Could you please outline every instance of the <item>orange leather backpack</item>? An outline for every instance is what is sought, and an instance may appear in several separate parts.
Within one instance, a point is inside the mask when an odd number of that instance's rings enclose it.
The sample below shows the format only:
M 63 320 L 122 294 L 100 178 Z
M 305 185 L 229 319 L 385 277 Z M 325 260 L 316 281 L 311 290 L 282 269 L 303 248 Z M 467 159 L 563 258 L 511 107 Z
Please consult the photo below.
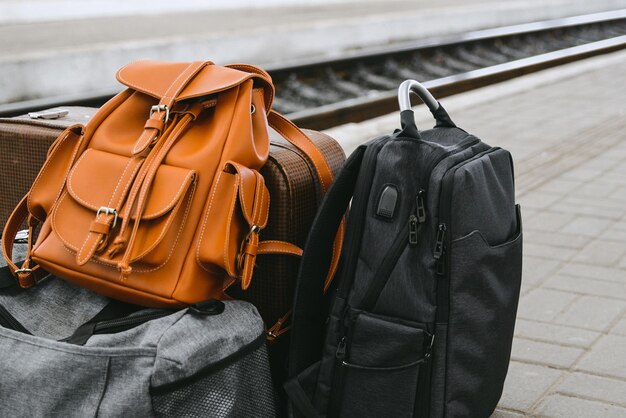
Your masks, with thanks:
M 243 289 L 249 286 L 257 253 L 301 253 L 300 249 L 286 242 L 259 242 L 259 233 L 266 225 L 270 200 L 263 178 L 258 171 L 267 160 L 269 151 L 268 125 L 305 152 L 314 164 L 324 192 L 333 180 L 333 174 L 321 153 L 301 130 L 271 109 L 274 91 L 270 76 L 261 69 L 247 65 L 217 66 L 210 62 L 176 63 L 139 60 L 119 70 L 116 78 L 128 88 L 106 103 L 85 126 L 75 125 L 65 130 L 50 148 L 47 160 L 28 193 L 16 208 L 5 226 L 2 241 L 4 255 L 22 288 L 31 287 L 49 273 L 102 294 L 124 301 L 154 307 L 178 307 L 212 298 L 223 298 L 225 289 L 239 280 Z M 28 255 L 20 268 L 11 261 L 14 237 L 25 221 L 29 230 Z

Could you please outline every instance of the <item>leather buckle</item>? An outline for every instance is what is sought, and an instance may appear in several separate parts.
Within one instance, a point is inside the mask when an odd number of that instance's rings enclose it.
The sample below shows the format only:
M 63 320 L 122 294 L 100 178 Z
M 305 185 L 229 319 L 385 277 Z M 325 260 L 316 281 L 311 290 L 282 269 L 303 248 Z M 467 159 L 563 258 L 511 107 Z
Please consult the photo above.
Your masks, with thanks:
M 244 240 L 243 240 L 241 245 L 239 254 L 237 254 L 236 259 L 237 269 L 240 270 L 243 268 L 245 254 L 245 250 L 246 244 L 250 241 L 252 234 L 256 233 L 257 235 L 261 231 L 261 227 L 255 224 L 253 224 L 250 229 Z
M 160 105 L 155 105 L 151 107 L 149 115 L 151 117 L 155 112 L 160 113 L 158 112 L 164 111 L 165 113 L 165 118 L 164 123 L 168 123 L 169 117 L 170 112 L 168 106 L 163 104 L 158 104 Z
M 118 214 L 115 208 L 105 207 L 106 206 L 101 206 L 98 210 L 96 214 L 96 218 L 102 213 L 106 213 L 104 214 L 109 215 L 113 214 L 114 216 L 113 225 L 112 223 L 111 229 L 115 228 L 118 218 Z

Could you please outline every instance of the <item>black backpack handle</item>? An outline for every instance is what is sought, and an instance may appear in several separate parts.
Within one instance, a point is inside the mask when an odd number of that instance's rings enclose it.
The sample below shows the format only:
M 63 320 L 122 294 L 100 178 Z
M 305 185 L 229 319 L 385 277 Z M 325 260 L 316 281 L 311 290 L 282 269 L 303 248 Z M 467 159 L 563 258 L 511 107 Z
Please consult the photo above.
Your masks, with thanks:
M 427 105 L 436 121 L 436 127 L 445 127 L 454 128 L 456 126 L 443 107 L 428 90 L 424 85 L 415 80 L 406 80 L 400 84 L 398 91 L 398 101 L 401 112 L 401 119 L 402 129 L 409 135 L 418 139 L 421 138 L 415 122 L 413 111 L 411 109 L 411 100 L 410 96 L 412 92 L 418 95 L 419 98 Z

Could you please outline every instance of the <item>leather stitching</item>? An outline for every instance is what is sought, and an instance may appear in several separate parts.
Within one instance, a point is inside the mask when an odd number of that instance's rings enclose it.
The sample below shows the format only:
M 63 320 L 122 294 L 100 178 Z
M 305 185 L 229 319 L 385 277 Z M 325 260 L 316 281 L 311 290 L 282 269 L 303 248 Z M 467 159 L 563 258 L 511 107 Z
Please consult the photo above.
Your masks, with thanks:
M 148 146 L 158 134 L 158 132 L 154 133 L 144 129 L 143 133 L 138 140 L 133 148 L 132 153 L 134 154 L 138 154 L 145 150 Z
M 210 272 L 210 271 L 206 269 L 200 259 L 200 249 L 202 244 L 204 233 L 208 218 L 210 217 L 213 201 L 215 195 L 219 185 L 223 172 L 222 170 L 219 174 L 214 187 L 212 191 L 205 217 L 204 218 L 202 227 L 197 247 L 196 248 L 196 260 L 200 267 L 204 269 L 205 271 Z
M 50 165 L 48 162 L 53 160 L 49 155 L 44 166 L 35 180 L 30 190 L 33 191 L 41 178 L 44 177 L 44 172 L 48 169 Z M 79 148 L 77 144 L 72 155 L 67 171 L 66 169 L 65 177 L 66 179 L 68 174 L 72 167 L 72 163 L 76 157 Z M 31 201 L 32 193 L 28 193 L 27 203 L 28 211 L 31 215 L 33 213 Z M 63 184 L 60 188 L 55 197 L 53 205 L 58 200 L 60 196 L 63 191 Z M 69 131 L 62 141 L 66 141 L 73 132 Z M 41 222 L 45 220 L 37 219 Z M 54 150 L 58 149 L 58 147 Z
M 194 175 L 196 171 L 191 171 L 186 177 L 184 181 L 174 197 L 163 209 L 157 212 L 143 215 L 142 218 L 155 218 L 161 216 L 169 211 L 176 201 L 179 200 L 184 191 L 189 184 L 189 180 L 188 179 Z
M 159 245 L 164 236 L 168 231 L 170 226 L 173 222 L 174 217 L 174 213 L 177 213 L 179 208 L 172 208 L 172 215 L 169 216 L 169 220 L 166 224 L 161 230 L 161 232 L 157 238 L 151 246 L 139 255 L 130 260 L 136 261 L 142 258 L 156 248 L 157 245 Z M 182 190 L 189 190 L 184 186 L 191 186 L 186 180 L 182 185 L 178 195 L 182 195 Z M 176 206 L 180 206 L 180 203 Z
M 108 206 L 110 207 L 116 194 L 119 187 L 119 186 L 124 178 L 128 169 L 130 165 L 134 160 L 134 158 L 130 158 L 132 159 L 129 159 L 115 187 L 113 192 L 107 205 Z
M 184 70 L 183 70 L 167 89 L 163 97 L 167 99 L 174 99 L 176 95 L 178 95 L 182 90 L 187 85 L 191 78 L 197 75 L 198 71 L 204 67 L 204 63 L 202 62 L 199 63 L 193 62 Z M 191 71 L 187 76 L 183 83 L 177 86 L 177 91 L 175 91 L 171 97 L 168 96 L 169 92 L 174 86 L 175 84 L 186 71 Z
M 131 65 L 139 61 L 141 60 L 139 60 L 131 63 L 125 66 L 118 71 L 117 74 L 118 79 L 124 84 L 139 91 L 144 91 L 149 93 L 153 95 L 154 96 L 160 97 L 160 94 L 157 93 L 152 90 L 149 89 L 141 86 L 142 85 L 132 83 L 126 80 L 124 76 L 123 77 L 123 72 Z
M 187 122 L 179 125 L 173 131 L 168 138 L 168 142 L 175 140 L 180 132 L 187 126 Z M 162 160 L 157 153 L 157 156 L 151 160 L 148 167 L 146 171 L 146 175 L 147 177 L 152 170 L 158 160 L 160 166 Z M 150 186 L 145 182 L 145 177 L 144 179 L 144 183 L 141 187 L 139 196 L 137 201 L 141 202 L 144 198 Z M 162 151 L 163 148 L 159 150 L 159 155 Z M 133 202 L 135 201 L 133 195 Z M 164 144 L 164 149 L 166 146 Z M 138 215 L 141 217 L 141 214 Z M 129 216 L 133 216 L 129 214 Z
M 191 206 L 191 202 L 195 193 L 195 186 L 191 192 L 187 202 L 185 213 L 181 222 L 181 225 L 175 240 L 165 261 L 160 265 L 150 269 L 136 269 L 132 270 L 142 273 L 146 273 L 159 269 L 167 263 L 170 259 L 176 247 L 179 240 L 188 216 Z
M 237 182 L 234 183 L 234 189 L 233 198 L 229 207 L 234 209 L 230 211 L 229 216 L 227 222 L 227 231 L 224 242 L 223 257 L 226 270 L 231 277 L 236 277 L 236 273 L 232 271 L 227 259 L 228 251 L 228 247 L 230 236 L 230 231 L 232 219 L 235 211 L 234 208 L 237 195 Z
M 324 190 L 328 188 L 327 187 L 323 179 L 324 176 L 322 175 L 319 167 L 315 160 L 306 150 L 302 149 L 303 152 L 308 155 L 311 161 L 314 165 L 318 174 L 318 178 Z M 291 138 L 285 134 L 284 130 L 276 124 L 271 124 L 273 128 L 279 132 L 284 138 Z M 314 147 L 315 147 L 314 143 L 307 137 L 302 133 L 303 137 Z M 332 173 L 327 165 L 326 164 L 326 168 Z M 297 129 L 296 125 L 292 125 L 293 127 Z M 284 123 L 283 122 L 282 118 L 280 123 Z

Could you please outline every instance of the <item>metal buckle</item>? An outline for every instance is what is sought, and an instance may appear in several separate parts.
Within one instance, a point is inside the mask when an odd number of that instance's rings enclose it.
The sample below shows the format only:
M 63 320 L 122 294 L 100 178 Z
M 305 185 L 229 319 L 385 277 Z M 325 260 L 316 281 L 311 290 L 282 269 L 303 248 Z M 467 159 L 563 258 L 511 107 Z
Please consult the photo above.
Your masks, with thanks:
M 33 271 L 32 269 L 26 268 L 20 268 L 14 271 L 15 274 L 22 273 L 32 273 Z
M 262 230 L 261 229 L 258 225 L 254 224 L 253 224 L 250 229 L 244 241 L 245 242 L 247 243 L 250 239 L 251 235 L 254 233 L 258 233 Z
M 169 119 L 169 109 L 167 105 L 155 105 L 151 107 L 149 115 L 151 118 L 154 112 L 159 112 L 164 111 L 165 113 L 165 118 L 164 123 L 167 123 Z
M 102 213 L 106 213 L 104 214 L 109 215 L 113 214 L 114 218 L 113 223 L 111 227 L 112 229 L 115 228 L 118 218 L 118 214 L 116 210 L 116 209 L 108 207 L 102 206 L 97 210 L 96 217 L 97 217 Z
M 17 232 L 15 236 L 14 243 L 27 243 L 28 241 L 29 234 L 29 230 L 25 229 Z

